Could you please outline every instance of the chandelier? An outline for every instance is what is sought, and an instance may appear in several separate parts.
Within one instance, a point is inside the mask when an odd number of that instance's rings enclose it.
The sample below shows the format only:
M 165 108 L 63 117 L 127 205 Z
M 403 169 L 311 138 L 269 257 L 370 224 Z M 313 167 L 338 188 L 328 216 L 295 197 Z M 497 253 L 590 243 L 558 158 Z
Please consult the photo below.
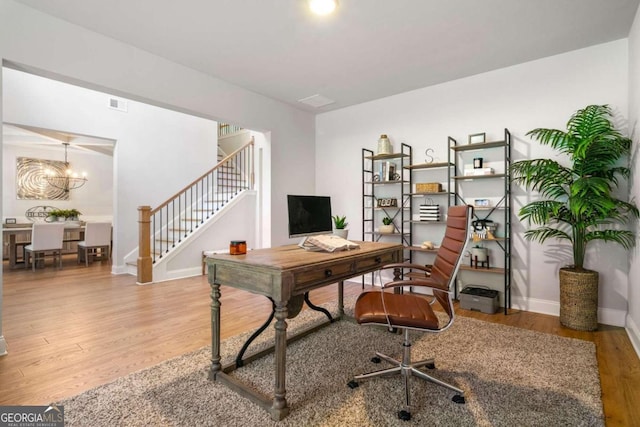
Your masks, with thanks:
M 87 181 L 86 173 L 83 172 L 82 176 L 80 176 L 75 172 L 70 169 L 68 160 L 67 159 L 67 152 L 69 144 L 67 141 L 63 143 L 65 150 L 65 157 L 64 164 L 65 170 L 64 174 L 58 173 L 50 169 L 46 171 L 45 180 L 49 185 L 62 190 L 67 193 L 71 190 L 76 189 L 84 185 Z

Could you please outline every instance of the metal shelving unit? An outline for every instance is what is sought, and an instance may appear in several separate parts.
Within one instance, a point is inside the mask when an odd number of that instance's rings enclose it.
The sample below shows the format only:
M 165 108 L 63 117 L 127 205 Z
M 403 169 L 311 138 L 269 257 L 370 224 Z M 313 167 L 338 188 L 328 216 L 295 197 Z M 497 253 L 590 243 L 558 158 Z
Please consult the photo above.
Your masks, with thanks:
M 407 172 L 406 166 L 412 163 L 412 147 L 402 142 L 400 152 L 392 154 L 383 154 L 377 155 L 371 150 L 362 148 L 362 241 L 378 241 L 382 239 L 399 238 L 404 246 L 409 246 L 411 241 L 411 230 L 404 227 L 405 220 L 410 213 L 411 205 L 411 198 L 406 195 L 406 188 L 412 188 L 411 174 Z M 384 179 L 380 171 L 383 162 L 393 162 L 396 167 L 395 171 L 398 179 Z M 382 233 L 376 230 L 377 226 L 385 215 L 392 218 L 395 229 L 393 233 Z M 394 197 L 397 201 L 397 206 L 379 206 L 379 200 Z
M 511 135 L 509 131 L 504 129 L 504 140 L 464 145 L 459 145 L 455 139 L 449 137 L 449 161 L 454 164 L 455 174 L 449 179 L 449 189 L 453 187 L 455 195 L 455 204 L 474 204 L 469 202 L 472 196 L 468 192 L 462 193 L 465 183 L 477 181 L 503 181 L 503 189 L 500 200 L 493 206 L 474 206 L 474 219 L 479 220 L 486 220 L 502 217 L 500 224 L 504 226 L 503 236 L 487 239 L 477 239 L 476 242 L 495 245 L 501 249 L 504 255 L 503 266 L 490 268 L 467 265 L 461 266 L 461 273 L 468 271 L 480 273 L 504 274 L 503 294 L 504 298 L 504 313 L 507 314 L 511 304 L 511 251 L 512 247 L 511 236 L 511 176 L 510 172 L 511 160 Z M 481 154 L 490 150 L 496 151 L 502 149 L 502 164 L 504 171 L 487 175 L 464 175 L 464 169 L 463 156 L 467 153 Z M 457 284 L 454 289 L 456 298 L 459 291 Z

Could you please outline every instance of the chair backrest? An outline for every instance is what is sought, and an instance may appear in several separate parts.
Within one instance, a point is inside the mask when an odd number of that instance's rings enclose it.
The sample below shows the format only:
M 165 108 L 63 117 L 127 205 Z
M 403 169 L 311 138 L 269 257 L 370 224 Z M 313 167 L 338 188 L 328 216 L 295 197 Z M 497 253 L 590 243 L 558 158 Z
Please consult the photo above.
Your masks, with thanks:
M 469 240 L 472 216 L 473 218 L 473 207 L 468 205 L 462 205 L 458 206 L 452 206 L 448 209 L 445 235 L 436 255 L 431 271 L 431 278 L 435 281 L 440 284 L 443 289 L 451 289 L 452 282 L 457 274 L 463 258 L 465 248 Z M 434 289 L 434 294 L 444 308 L 448 311 L 452 308 L 447 302 L 449 297 L 447 292 L 444 292 Z M 451 316 L 451 312 L 447 313 Z
M 63 245 L 64 230 L 65 224 L 61 222 L 59 223 L 34 223 L 32 228 L 31 245 L 34 251 L 41 250 L 46 250 L 61 249 Z
M 111 244 L 112 226 L 110 222 L 87 222 L 85 232 L 85 246 L 91 247 L 94 246 L 106 246 Z

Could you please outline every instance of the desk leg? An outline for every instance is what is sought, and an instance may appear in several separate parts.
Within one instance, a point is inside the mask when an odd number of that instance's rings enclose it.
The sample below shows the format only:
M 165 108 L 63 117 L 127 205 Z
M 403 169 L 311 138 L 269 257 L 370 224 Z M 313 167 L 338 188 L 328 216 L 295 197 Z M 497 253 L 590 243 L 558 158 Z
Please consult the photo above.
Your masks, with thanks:
M 345 282 L 342 281 L 338 282 L 338 318 L 340 319 L 344 318 L 344 283 Z
M 276 319 L 275 326 L 275 386 L 273 404 L 270 412 L 272 419 L 278 421 L 284 418 L 289 412 L 286 400 L 286 383 L 285 379 L 286 367 L 286 343 L 287 335 L 286 331 L 287 327 L 286 319 L 288 314 L 287 301 L 276 301 L 275 316 Z
M 17 264 L 17 258 L 16 239 L 16 235 L 14 234 L 9 234 L 9 265 L 11 269 L 15 268 Z
M 220 341 L 220 298 L 221 294 L 220 289 L 220 284 L 215 282 L 215 279 L 211 284 L 211 316 L 212 344 L 211 365 L 208 378 L 215 381 L 217 373 L 221 372 Z

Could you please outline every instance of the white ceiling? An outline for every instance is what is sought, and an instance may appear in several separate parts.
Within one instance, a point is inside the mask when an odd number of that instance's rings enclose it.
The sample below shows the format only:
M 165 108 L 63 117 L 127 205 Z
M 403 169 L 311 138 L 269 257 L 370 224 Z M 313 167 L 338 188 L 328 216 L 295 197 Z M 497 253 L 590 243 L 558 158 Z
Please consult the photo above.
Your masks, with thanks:
M 548 56 L 627 37 L 640 0 L 341 0 L 336 13 L 327 17 L 311 16 L 304 0 L 17 0 L 21 3 L 253 91 L 309 111 L 323 112 Z M 316 94 L 334 100 L 333 104 L 318 108 L 310 107 L 296 101 Z
M 29 126 L 14 124 L 2 123 L 3 145 L 32 146 L 46 147 L 63 153 L 64 143 L 68 143 L 69 152 L 75 150 L 89 152 L 95 152 L 113 157 L 114 147 L 115 141 L 108 139 L 74 134 Z

